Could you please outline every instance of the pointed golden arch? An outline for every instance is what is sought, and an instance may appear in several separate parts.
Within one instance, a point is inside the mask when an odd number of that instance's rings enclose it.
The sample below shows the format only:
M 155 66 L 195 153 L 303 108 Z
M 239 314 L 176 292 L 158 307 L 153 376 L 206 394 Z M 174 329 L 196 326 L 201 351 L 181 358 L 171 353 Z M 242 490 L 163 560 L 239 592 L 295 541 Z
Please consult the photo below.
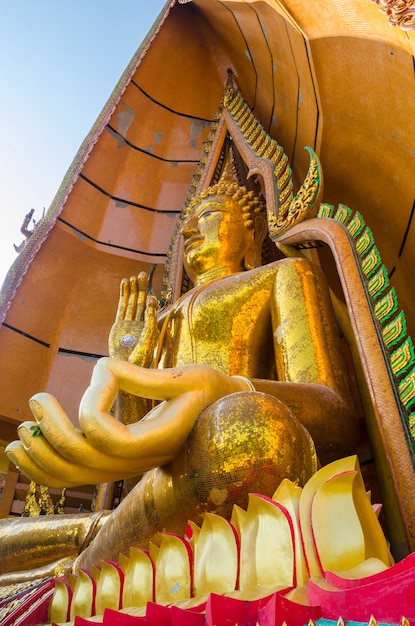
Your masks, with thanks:
M 255 177 L 260 177 L 262 192 L 266 200 L 269 236 L 274 240 L 294 225 L 317 214 L 322 190 L 322 176 L 320 162 L 315 152 L 309 147 L 305 148 L 310 154 L 310 165 L 304 181 L 295 197 L 293 193 L 292 171 L 286 154 L 276 140 L 269 136 L 252 112 L 240 93 L 234 85 L 230 73 L 223 98 L 213 124 L 201 159 L 192 180 L 186 201 L 179 216 L 177 229 L 174 234 L 168 257 L 163 296 L 166 303 L 173 301 L 182 293 L 182 238 L 176 234 L 180 231 L 180 224 L 186 212 L 186 208 L 192 197 L 219 180 L 230 150 L 234 150 L 234 155 L 239 157 L 239 170 L 240 184 L 255 190 Z M 245 172 L 241 171 L 243 165 Z

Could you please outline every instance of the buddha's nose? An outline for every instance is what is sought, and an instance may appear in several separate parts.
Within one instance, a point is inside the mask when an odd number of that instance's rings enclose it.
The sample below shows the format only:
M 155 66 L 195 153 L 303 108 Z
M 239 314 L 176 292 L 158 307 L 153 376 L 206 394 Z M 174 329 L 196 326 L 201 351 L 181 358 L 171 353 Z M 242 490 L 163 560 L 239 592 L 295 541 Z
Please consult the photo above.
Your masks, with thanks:
M 197 217 L 193 216 L 188 218 L 187 219 L 183 226 L 181 230 L 182 236 L 186 239 L 187 239 L 198 231 L 198 222 Z

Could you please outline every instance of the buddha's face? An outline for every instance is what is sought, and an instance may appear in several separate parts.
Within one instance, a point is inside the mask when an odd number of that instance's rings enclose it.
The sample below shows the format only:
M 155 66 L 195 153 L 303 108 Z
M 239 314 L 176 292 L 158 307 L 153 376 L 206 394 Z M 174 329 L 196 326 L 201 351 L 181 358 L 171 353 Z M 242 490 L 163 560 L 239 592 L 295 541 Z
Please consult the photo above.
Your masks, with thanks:
M 221 197 L 213 196 L 203 200 L 191 210 L 182 229 L 186 270 L 191 279 L 196 283 L 218 276 L 233 273 L 244 270 L 244 259 L 247 248 L 252 244 L 253 232 L 245 227 L 240 207 L 228 200 L 224 203 Z

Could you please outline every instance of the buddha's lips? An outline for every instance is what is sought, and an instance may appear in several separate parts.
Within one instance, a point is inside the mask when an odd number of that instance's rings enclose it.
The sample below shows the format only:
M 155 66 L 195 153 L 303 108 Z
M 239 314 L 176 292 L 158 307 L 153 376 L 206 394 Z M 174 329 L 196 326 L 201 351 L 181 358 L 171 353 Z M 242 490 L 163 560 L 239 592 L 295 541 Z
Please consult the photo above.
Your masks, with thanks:
M 186 253 L 188 252 L 192 249 L 200 246 L 204 239 L 202 236 L 194 236 L 184 241 L 184 252 Z

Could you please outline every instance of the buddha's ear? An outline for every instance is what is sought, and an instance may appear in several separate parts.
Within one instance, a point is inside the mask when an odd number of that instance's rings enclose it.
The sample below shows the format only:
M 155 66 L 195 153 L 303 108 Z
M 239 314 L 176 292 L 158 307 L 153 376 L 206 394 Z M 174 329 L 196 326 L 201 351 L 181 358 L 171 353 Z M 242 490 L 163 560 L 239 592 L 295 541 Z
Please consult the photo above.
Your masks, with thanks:
M 255 220 L 255 228 L 250 231 L 251 238 L 244 257 L 244 266 L 247 271 L 255 268 L 261 266 L 262 245 L 267 233 L 267 225 L 266 220 L 261 217 L 261 218 Z
M 255 246 L 253 242 L 247 249 L 245 253 L 244 260 L 244 267 L 247 271 L 258 267 L 261 263 L 261 258 L 260 252 L 258 255 L 258 251 Z

